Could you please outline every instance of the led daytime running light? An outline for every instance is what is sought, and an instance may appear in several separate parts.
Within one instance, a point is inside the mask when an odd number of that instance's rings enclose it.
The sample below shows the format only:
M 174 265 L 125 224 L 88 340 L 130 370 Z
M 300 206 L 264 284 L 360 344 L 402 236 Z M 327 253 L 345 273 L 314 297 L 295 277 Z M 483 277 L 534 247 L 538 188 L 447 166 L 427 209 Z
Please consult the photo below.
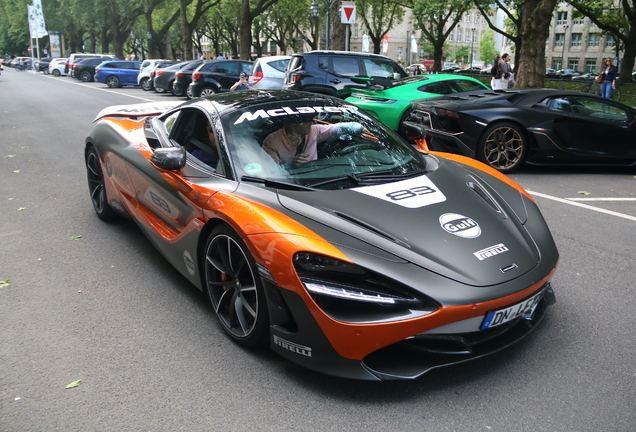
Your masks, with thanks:
M 314 293 L 350 300 L 360 301 L 373 303 L 396 304 L 396 298 L 388 297 L 380 295 L 371 295 L 363 293 L 363 292 L 347 290 L 342 288 L 330 287 L 321 284 L 311 283 L 305 283 L 305 287 L 310 291 Z

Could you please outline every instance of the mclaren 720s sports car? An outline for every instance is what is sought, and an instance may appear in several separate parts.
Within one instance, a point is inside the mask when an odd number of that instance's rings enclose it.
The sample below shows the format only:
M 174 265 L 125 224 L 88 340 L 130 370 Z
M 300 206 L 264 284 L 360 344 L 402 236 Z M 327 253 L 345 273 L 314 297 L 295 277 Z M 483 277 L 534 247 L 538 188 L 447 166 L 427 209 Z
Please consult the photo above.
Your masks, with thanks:
M 558 252 L 547 225 L 530 195 L 506 176 L 472 159 L 454 155 L 432 155 L 411 146 L 390 129 L 352 104 L 330 97 L 300 92 L 247 90 L 216 95 L 179 104 L 146 104 L 108 107 L 99 113 L 84 146 L 90 196 L 97 215 L 104 220 L 120 214 L 131 218 L 172 265 L 208 297 L 220 324 L 232 341 L 245 346 L 269 345 L 278 354 L 309 369 L 336 376 L 367 380 L 413 379 L 436 367 L 463 362 L 498 352 L 532 332 L 556 299 L 550 282 L 558 263 Z

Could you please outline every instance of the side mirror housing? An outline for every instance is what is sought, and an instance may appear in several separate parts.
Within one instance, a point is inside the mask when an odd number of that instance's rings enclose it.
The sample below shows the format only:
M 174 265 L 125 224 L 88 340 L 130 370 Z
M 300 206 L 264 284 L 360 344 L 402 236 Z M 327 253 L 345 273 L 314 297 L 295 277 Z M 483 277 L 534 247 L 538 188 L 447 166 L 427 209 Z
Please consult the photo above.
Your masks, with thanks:
M 150 160 L 157 168 L 169 171 L 181 170 L 186 165 L 186 149 L 182 146 L 177 147 L 167 147 L 155 149 Z

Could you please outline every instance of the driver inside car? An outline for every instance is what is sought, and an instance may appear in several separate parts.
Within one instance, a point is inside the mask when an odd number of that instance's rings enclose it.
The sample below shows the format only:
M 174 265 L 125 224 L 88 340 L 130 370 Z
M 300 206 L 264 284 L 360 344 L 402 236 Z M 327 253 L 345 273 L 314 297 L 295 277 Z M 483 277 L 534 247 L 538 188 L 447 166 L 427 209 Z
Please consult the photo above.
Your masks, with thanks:
M 268 135 L 263 142 L 263 148 L 278 164 L 288 168 L 296 168 L 305 163 L 317 159 L 317 146 L 319 142 L 323 142 L 335 136 L 347 133 L 356 135 L 369 132 L 358 122 L 346 122 L 334 124 L 313 124 L 313 118 L 298 117 L 278 130 Z

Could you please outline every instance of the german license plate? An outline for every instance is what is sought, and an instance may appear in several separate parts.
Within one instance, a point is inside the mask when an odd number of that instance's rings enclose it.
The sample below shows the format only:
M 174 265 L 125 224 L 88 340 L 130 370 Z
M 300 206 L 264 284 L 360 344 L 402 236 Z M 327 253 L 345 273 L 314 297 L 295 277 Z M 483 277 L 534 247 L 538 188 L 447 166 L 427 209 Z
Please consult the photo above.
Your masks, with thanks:
M 531 315 L 537 306 L 543 295 L 543 289 L 540 292 L 525 300 L 512 306 L 499 310 L 488 312 L 484 321 L 480 327 L 482 330 L 495 327 L 506 323 L 522 315 Z

